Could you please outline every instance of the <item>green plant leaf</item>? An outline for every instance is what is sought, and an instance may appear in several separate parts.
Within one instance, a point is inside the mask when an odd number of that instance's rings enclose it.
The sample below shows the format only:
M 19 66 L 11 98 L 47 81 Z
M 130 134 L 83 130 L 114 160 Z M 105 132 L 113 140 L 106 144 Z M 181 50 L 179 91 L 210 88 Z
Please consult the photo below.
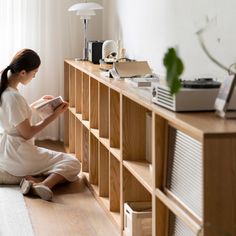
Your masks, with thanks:
M 173 48 L 169 48 L 163 59 L 163 63 L 166 69 L 166 75 L 167 83 L 170 89 L 170 91 L 172 95 L 177 93 L 180 89 L 181 87 L 181 83 L 179 77 L 183 72 L 184 70 L 184 66 L 182 61 L 178 56 L 176 50 Z

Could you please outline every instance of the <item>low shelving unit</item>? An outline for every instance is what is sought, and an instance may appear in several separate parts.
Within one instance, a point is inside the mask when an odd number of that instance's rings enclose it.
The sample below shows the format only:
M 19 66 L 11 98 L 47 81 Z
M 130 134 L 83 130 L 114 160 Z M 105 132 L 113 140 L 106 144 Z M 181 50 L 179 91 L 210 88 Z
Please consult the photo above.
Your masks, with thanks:
M 99 70 L 99 67 L 88 62 L 76 62 L 72 60 L 65 60 L 64 65 L 65 78 L 64 83 L 64 97 L 69 103 L 69 108 L 65 115 L 64 124 L 64 142 L 69 152 L 74 154 L 82 163 L 82 170 L 86 177 L 88 185 L 94 195 L 108 213 L 115 224 L 119 227 L 121 235 L 124 234 L 124 203 L 129 202 L 150 202 L 152 207 L 152 235 L 165 236 L 187 236 L 196 235 L 211 236 L 236 235 L 236 122 L 232 120 L 224 120 L 216 116 L 213 112 L 177 113 L 172 112 L 153 104 L 146 90 L 135 88 L 124 82 L 111 79 L 103 76 Z

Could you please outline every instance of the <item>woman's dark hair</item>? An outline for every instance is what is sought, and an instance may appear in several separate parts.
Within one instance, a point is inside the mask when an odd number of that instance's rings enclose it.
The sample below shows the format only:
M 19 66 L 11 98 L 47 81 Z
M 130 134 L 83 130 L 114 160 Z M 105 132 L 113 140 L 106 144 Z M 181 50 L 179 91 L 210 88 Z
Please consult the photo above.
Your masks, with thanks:
M 27 72 L 29 72 L 39 67 L 41 62 L 40 59 L 40 58 L 37 53 L 30 49 L 23 49 L 17 53 L 14 57 L 9 66 L 6 67 L 1 73 L 0 92 L 0 102 L 1 104 L 1 100 L 2 94 L 8 86 L 9 84 L 7 75 L 9 70 L 10 70 L 12 74 L 18 73 L 24 70 Z

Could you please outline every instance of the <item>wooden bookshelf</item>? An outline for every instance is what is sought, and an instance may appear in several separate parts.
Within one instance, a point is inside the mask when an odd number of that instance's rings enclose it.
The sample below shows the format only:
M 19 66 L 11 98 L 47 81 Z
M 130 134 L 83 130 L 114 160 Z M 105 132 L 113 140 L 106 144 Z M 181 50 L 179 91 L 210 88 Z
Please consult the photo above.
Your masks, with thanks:
M 98 66 L 87 62 L 77 62 L 73 60 L 65 60 L 64 65 L 64 96 L 70 105 L 64 120 L 64 142 L 69 152 L 74 154 L 82 163 L 82 170 L 85 175 L 89 187 L 100 203 L 120 230 L 120 234 L 123 235 L 124 227 L 124 202 L 152 202 L 152 235 L 163 236 L 182 235 L 190 236 L 194 235 L 213 236 L 236 235 L 236 160 L 236 122 L 232 120 L 224 120 L 218 117 L 212 112 L 195 112 L 175 113 L 153 104 L 151 100 L 151 91 L 133 87 L 125 82 L 103 77 Z

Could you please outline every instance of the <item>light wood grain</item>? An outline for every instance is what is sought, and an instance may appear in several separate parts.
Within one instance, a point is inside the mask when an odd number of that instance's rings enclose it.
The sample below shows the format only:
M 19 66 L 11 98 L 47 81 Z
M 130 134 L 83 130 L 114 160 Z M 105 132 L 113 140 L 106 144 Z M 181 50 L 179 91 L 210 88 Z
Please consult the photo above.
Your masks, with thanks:
M 103 84 L 99 84 L 99 121 L 99 133 L 100 137 L 107 138 L 109 138 L 109 100 L 108 87 L 104 86 Z
M 82 113 L 82 72 L 80 70 L 76 69 L 75 87 L 75 103 L 76 113 Z
M 75 107 L 75 68 L 71 66 L 69 68 L 69 103 L 71 107 Z
M 65 101 L 69 101 L 69 76 L 70 70 L 69 72 L 70 65 L 66 62 L 64 62 L 64 94 L 63 96 Z
M 99 130 L 97 129 L 92 129 L 91 127 L 90 131 L 98 140 L 99 138 Z
M 97 138 L 91 133 L 90 134 L 90 143 L 89 147 L 90 147 L 89 166 L 89 181 L 91 184 L 98 185 L 98 151 L 99 153 L 98 146 L 98 142 L 99 142 Z
M 110 118 L 109 117 L 110 125 L 110 130 L 109 128 L 110 133 L 109 138 L 110 136 L 110 146 L 116 148 L 120 148 L 120 94 L 117 92 L 111 89 L 110 90 L 110 114 L 109 112 Z
M 70 135 L 69 142 L 69 149 L 70 153 L 75 153 L 75 117 L 72 112 L 69 112 L 69 131 Z
M 82 83 L 82 119 L 85 120 L 89 120 L 89 83 L 90 83 L 89 81 L 90 79 L 88 75 L 84 73 L 83 72 L 82 78 L 83 76 Z
M 135 88 L 124 82 L 104 77 L 99 70 L 99 66 L 86 62 L 75 62 L 71 60 L 65 60 L 65 83 L 69 84 L 68 92 L 73 103 L 73 71 L 78 70 L 83 74 L 82 107 L 82 114 L 76 114 L 76 110 L 70 102 L 70 114 L 72 123 L 65 118 L 65 130 L 69 135 L 65 134 L 65 145 L 69 138 L 72 145 L 78 133 L 74 134 L 72 115 L 81 120 L 82 127 L 87 130 L 88 135 L 93 135 L 99 144 L 98 185 L 93 185 L 101 197 L 97 197 L 108 210 L 110 201 L 111 203 L 117 190 L 111 188 L 118 179 L 118 171 L 114 168 L 120 164 L 120 221 L 120 235 L 123 231 L 123 220 L 124 216 L 123 209 L 124 203 L 128 201 L 152 201 L 153 217 L 153 235 L 167 236 L 169 231 L 169 215 L 171 211 L 182 220 L 187 227 L 197 234 L 204 226 L 203 236 L 220 236 L 219 231 L 223 234 L 236 235 L 235 218 L 236 214 L 235 193 L 236 186 L 235 182 L 235 156 L 236 122 L 232 120 L 224 120 L 218 117 L 212 112 L 192 112 L 176 113 L 151 103 L 151 89 L 145 89 Z M 167 172 L 170 167 L 167 162 L 168 126 L 171 126 L 197 140 L 203 144 L 203 163 L 204 177 L 203 188 L 204 192 L 203 207 L 204 216 L 201 222 L 186 208 L 180 206 L 185 205 L 175 196 L 164 194 L 164 188 Z M 142 165 L 146 159 L 146 112 L 152 113 L 152 173 L 150 173 L 147 164 Z M 96 142 L 90 141 L 90 150 L 96 153 Z M 96 160 L 87 178 L 93 178 L 92 173 L 97 165 Z M 85 166 L 92 154 L 87 152 L 89 158 L 85 159 Z M 109 169 L 109 154 L 112 158 Z
M 75 133 L 76 131 L 75 136 L 75 154 L 77 158 L 81 161 L 82 161 L 82 125 L 80 121 L 81 120 L 76 119 L 76 128 Z
M 104 145 L 100 143 L 99 148 L 99 196 L 104 197 L 109 197 L 109 152 Z
M 216 236 L 227 235 L 236 235 L 236 163 L 236 135 L 226 135 L 214 136 L 210 135 L 206 137 L 204 144 L 204 191 L 204 219 L 206 223 L 204 229 L 204 235 L 212 235 Z
M 88 181 L 89 175 L 87 172 L 85 177 L 84 173 L 80 173 L 79 180 L 73 183 L 65 183 L 54 188 L 54 194 L 53 201 L 49 202 L 30 196 L 25 197 L 26 203 L 34 230 L 36 236 L 45 235 L 45 236 L 54 235 L 64 236 L 65 235 L 92 236 L 96 235 L 101 236 L 119 235 L 118 224 L 112 220 L 119 216 L 116 213 L 111 219 L 108 214 L 108 208 L 101 208 L 97 201 L 98 199 L 98 186 L 92 185 L 97 197 L 96 200 L 84 183 Z M 42 147 L 58 151 L 64 152 L 65 150 L 62 142 L 57 141 L 45 140 L 42 141 L 36 140 L 36 145 Z
M 63 115 L 64 115 L 64 131 L 63 129 L 64 133 L 64 144 L 65 146 L 69 146 L 69 110 L 68 110 L 66 111 L 65 111 Z
M 94 79 L 91 76 L 90 78 L 90 104 L 89 102 L 90 110 L 90 115 L 89 119 L 91 128 L 96 129 L 98 129 L 98 82 Z
M 95 65 L 88 62 L 81 62 L 77 63 L 72 60 L 65 60 L 66 62 L 91 76 L 108 87 L 109 87 L 133 100 L 142 106 L 148 109 L 153 111 L 165 119 L 187 130 L 191 130 L 200 137 L 203 137 L 205 133 L 212 134 L 217 134 L 232 133 L 230 134 L 236 133 L 236 122 L 233 120 L 229 120 L 228 119 L 226 123 L 225 120 L 218 117 L 212 112 L 187 112 L 181 113 L 173 112 L 152 103 L 151 100 L 151 91 L 149 95 L 143 95 L 143 91 L 128 84 L 123 81 L 119 81 L 102 76 L 98 65 Z
M 137 179 L 124 167 L 123 170 L 123 180 L 122 178 L 123 184 L 123 206 L 125 202 L 146 202 L 150 201 L 151 203 L 151 195 Z
M 127 168 L 134 177 L 139 180 L 139 181 L 150 193 L 151 195 L 152 191 L 152 181 L 153 183 L 152 175 L 150 167 L 150 164 L 147 162 L 143 162 L 127 161 L 123 161 L 123 165 Z
M 109 192 L 110 206 L 110 210 L 114 212 L 120 212 L 120 162 L 111 154 L 110 153 L 110 157 L 109 178 Z
M 64 100 L 68 102 L 69 102 L 69 69 L 70 65 L 66 62 L 64 62 L 64 96 Z M 69 146 L 69 113 L 67 110 L 64 114 L 64 144 L 68 146 Z
M 153 111 L 152 118 L 152 174 L 153 184 L 152 189 L 158 188 L 163 189 L 164 171 L 164 166 L 166 155 L 165 151 L 167 142 L 166 131 L 166 120 L 157 115 Z M 152 235 L 167 235 L 168 223 L 168 209 L 156 196 L 155 191 L 153 191 L 152 198 L 152 216 L 153 220 L 152 229 Z
M 83 135 L 82 138 L 82 171 L 87 172 L 89 171 L 89 133 L 88 129 L 84 126 L 82 128 Z
M 117 148 L 110 148 L 110 153 L 115 157 L 116 157 L 118 161 L 121 161 L 121 150 Z
M 123 128 L 122 126 L 123 131 L 122 136 L 123 154 L 123 159 L 126 160 L 140 161 L 145 160 L 146 150 L 146 112 L 147 110 L 141 106 L 136 103 L 125 97 L 123 99 Z
M 45 236 L 55 235 L 60 236 L 68 235 L 87 236 L 109 236 L 111 235 L 118 236 L 119 232 L 115 226 L 84 184 L 83 180 L 81 178 L 80 180 L 70 184 L 65 184 L 57 187 L 54 192 L 53 202 L 49 202 L 33 197 L 25 197 L 26 206 L 27 206 L 33 227 L 36 236 L 44 235 Z

